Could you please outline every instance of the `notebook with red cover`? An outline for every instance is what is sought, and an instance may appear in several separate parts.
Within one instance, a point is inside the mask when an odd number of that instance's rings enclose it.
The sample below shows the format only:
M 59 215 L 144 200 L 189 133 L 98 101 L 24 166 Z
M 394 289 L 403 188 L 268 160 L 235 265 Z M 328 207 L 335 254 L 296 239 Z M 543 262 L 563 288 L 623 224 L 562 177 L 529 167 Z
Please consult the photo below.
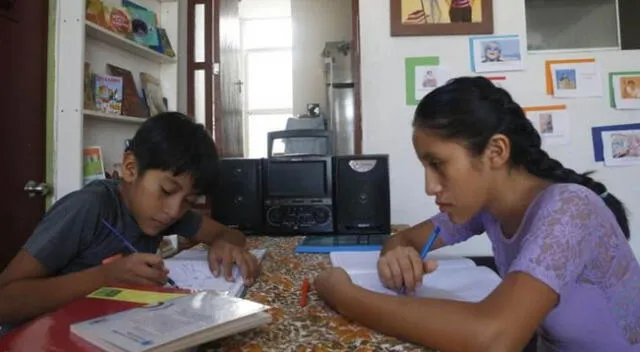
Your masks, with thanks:
M 190 293 L 188 291 L 162 287 L 134 286 L 120 285 L 116 287 L 107 288 L 114 294 L 110 295 L 105 289 L 101 289 L 101 293 L 107 293 L 98 298 L 91 295 L 76 300 L 57 310 L 34 319 L 0 337 L 0 352 L 17 351 L 42 351 L 51 352 L 55 351 L 76 352 L 96 352 L 100 350 L 82 339 L 73 335 L 70 331 L 71 324 L 105 315 L 119 312 L 146 304 L 135 298 L 136 293 L 139 298 L 146 293 L 152 297 L 162 297 L 152 293 Z M 118 289 L 122 289 L 122 298 L 118 297 Z

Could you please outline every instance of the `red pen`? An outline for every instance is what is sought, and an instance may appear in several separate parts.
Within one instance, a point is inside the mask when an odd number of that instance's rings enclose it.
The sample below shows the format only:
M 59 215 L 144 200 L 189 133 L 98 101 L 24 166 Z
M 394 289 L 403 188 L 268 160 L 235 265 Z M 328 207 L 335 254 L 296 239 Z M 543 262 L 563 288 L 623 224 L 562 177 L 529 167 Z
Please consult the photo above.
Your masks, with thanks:
M 306 277 L 303 281 L 301 289 L 300 305 L 301 307 L 305 307 L 307 303 L 308 294 L 309 288 L 309 282 L 307 278 Z

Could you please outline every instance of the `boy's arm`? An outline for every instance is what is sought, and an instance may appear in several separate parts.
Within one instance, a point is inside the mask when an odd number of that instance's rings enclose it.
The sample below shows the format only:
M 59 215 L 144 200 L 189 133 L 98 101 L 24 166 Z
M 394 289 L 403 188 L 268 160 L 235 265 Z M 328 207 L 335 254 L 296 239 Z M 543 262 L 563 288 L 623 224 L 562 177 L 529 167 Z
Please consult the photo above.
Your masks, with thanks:
M 0 275 L 0 322 L 14 322 L 47 312 L 85 295 L 101 285 L 102 277 L 92 270 L 54 277 L 79 255 L 92 237 L 96 229 L 96 224 L 101 217 L 104 201 L 99 194 L 84 190 L 80 190 L 69 194 L 56 202 L 39 223 L 21 250 L 13 259 Z
M 170 234 L 177 234 L 185 239 L 191 246 L 202 243 L 209 245 L 221 239 L 231 244 L 244 248 L 246 245 L 246 237 L 242 232 L 228 227 L 214 220 L 207 215 L 191 210 L 190 210 L 175 224 L 165 233 Z
M 222 239 L 229 243 L 233 244 L 240 247 L 246 247 L 246 236 L 241 232 L 235 229 L 230 228 L 214 220 L 207 216 L 202 216 L 200 229 L 194 238 L 197 241 L 201 243 L 210 244 L 219 239 Z
M 99 267 L 94 268 L 79 272 L 55 277 L 46 277 L 48 273 L 45 267 L 35 258 L 22 249 L 0 276 L 0 324 L 20 322 L 53 310 L 89 293 L 93 292 L 104 284 L 105 278 Z

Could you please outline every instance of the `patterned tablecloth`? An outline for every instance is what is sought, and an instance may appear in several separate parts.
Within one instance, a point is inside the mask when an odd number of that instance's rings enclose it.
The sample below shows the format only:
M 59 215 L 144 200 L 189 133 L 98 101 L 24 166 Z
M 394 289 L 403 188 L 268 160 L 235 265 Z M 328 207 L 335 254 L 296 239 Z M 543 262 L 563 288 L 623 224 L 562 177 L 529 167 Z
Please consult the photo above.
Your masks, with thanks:
M 311 289 L 308 302 L 305 308 L 299 307 L 300 287 L 305 277 L 311 282 L 318 272 L 330 267 L 329 255 L 325 254 L 295 254 L 295 248 L 302 237 L 277 238 L 263 237 L 252 237 L 249 244 L 253 248 L 267 248 L 267 254 L 262 263 L 262 270 L 260 278 L 247 292 L 245 298 L 274 307 L 270 311 L 274 320 L 265 327 L 233 336 L 202 347 L 202 351 L 314 351 L 430 351 L 423 348 L 382 335 L 355 323 L 351 323 L 338 315 L 318 298 Z

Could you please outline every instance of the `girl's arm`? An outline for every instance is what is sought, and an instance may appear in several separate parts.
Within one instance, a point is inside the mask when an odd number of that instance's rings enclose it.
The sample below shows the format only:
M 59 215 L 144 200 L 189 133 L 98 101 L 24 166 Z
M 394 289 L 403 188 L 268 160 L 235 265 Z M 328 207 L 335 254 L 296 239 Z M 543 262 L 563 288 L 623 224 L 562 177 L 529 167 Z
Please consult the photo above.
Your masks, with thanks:
M 404 246 L 408 246 L 413 247 L 419 254 L 436 226 L 440 227 L 441 233 L 433 245 L 432 250 L 464 241 L 473 236 L 484 233 L 484 213 L 480 212 L 473 217 L 467 222 L 463 224 L 454 224 L 445 213 L 440 213 L 423 222 L 402 231 L 388 238 L 380 254 L 384 254 L 397 247 Z
M 419 253 L 427 240 L 429 236 L 433 231 L 435 227 L 433 223 L 429 220 L 428 220 L 401 231 L 389 237 L 386 241 L 381 252 L 383 254 L 397 247 L 404 246 L 409 246 L 415 248 Z M 443 246 L 445 246 L 441 238 L 437 238 L 432 248 L 434 250 Z
M 496 352 L 519 351 L 526 346 L 537 327 L 558 302 L 559 296 L 550 288 L 530 275 L 522 273 L 512 273 L 484 300 L 478 303 L 473 303 L 423 298 L 410 298 L 403 296 L 391 296 L 365 290 L 347 281 L 325 295 L 325 300 L 344 316 L 385 334 L 443 351 L 461 351 Z M 424 283 L 428 284 L 428 276 Z

